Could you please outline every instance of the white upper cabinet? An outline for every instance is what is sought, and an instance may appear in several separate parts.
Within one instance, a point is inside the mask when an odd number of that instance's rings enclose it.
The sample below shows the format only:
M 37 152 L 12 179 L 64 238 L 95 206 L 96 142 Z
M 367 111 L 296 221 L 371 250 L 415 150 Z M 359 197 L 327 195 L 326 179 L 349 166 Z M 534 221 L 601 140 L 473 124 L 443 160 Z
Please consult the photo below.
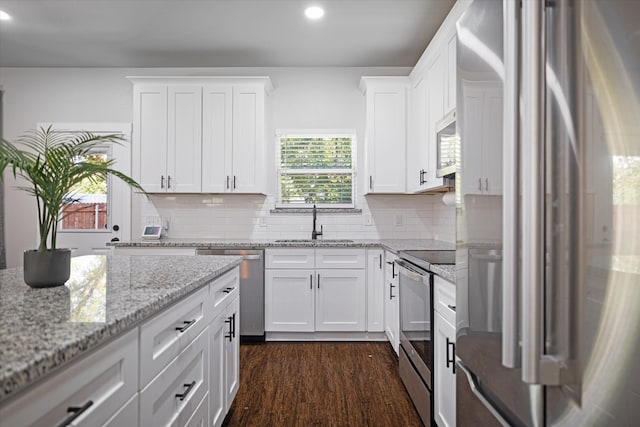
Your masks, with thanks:
M 272 87 L 269 79 L 265 77 L 244 77 L 240 78 L 212 77 L 193 78 L 183 77 L 133 77 L 134 89 L 134 174 L 147 192 L 210 193 L 262 193 L 266 191 L 265 184 L 266 100 Z
M 410 96 L 411 104 L 409 123 L 410 129 L 407 147 L 407 189 L 409 193 L 421 192 L 443 188 L 450 184 L 443 179 L 436 176 L 437 160 L 437 123 L 456 108 L 457 85 L 456 34 L 455 23 L 469 4 L 469 0 L 458 0 L 409 76 L 412 83 Z
M 427 80 L 426 76 L 420 76 L 412 88 L 411 99 L 411 107 L 409 125 L 409 136 L 407 148 L 407 184 L 409 193 L 413 193 L 425 190 L 427 183 L 427 173 L 429 166 L 427 103 Z
M 167 145 L 168 91 L 166 85 L 146 85 L 134 87 L 134 109 L 133 148 L 138 155 L 133 157 L 137 168 L 137 180 L 147 192 L 164 192 L 167 160 Z
M 221 193 L 231 189 L 230 174 L 231 166 L 233 135 L 232 122 L 232 86 L 226 84 L 204 85 L 203 92 L 203 124 L 202 135 L 203 139 L 202 150 L 202 192 Z
M 168 89 L 168 110 L 167 137 L 168 141 L 167 150 L 167 173 L 166 192 L 201 192 L 201 169 L 193 166 L 198 164 L 201 158 L 202 124 L 202 88 L 198 86 L 170 85 Z
M 199 161 L 201 154 L 201 114 L 202 90 L 200 86 L 184 85 L 139 85 L 134 88 L 134 127 L 133 144 L 137 155 L 135 160 L 139 182 L 147 192 L 199 192 L 201 188 L 200 168 L 192 167 Z
M 405 176 L 406 164 L 407 106 L 407 93 L 409 86 L 409 81 L 407 77 L 362 77 L 361 82 L 361 88 L 365 94 L 366 102 L 366 122 L 365 141 L 366 161 L 365 194 L 386 193 L 406 193 L 406 180 Z
M 463 103 L 460 107 L 463 120 L 459 120 L 465 128 L 463 133 L 477 135 L 475 139 L 477 143 L 465 145 L 465 151 L 462 156 L 462 167 L 464 172 L 462 176 L 462 185 L 466 194 L 476 194 L 497 195 L 502 194 L 502 158 L 498 156 L 485 154 L 501 152 L 501 149 L 491 148 L 495 144 L 502 144 L 502 87 L 492 82 L 470 81 L 463 80 L 462 83 L 465 87 Z
M 455 32 L 448 41 L 447 47 L 445 79 L 447 83 L 445 101 L 445 112 L 448 112 L 456 108 L 456 87 L 457 65 L 456 59 L 457 49 L 456 47 L 457 39 Z
M 202 191 L 209 193 L 265 193 L 265 159 L 264 155 L 265 135 L 265 84 L 237 84 L 235 85 L 209 85 L 204 87 L 202 162 L 203 180 Z

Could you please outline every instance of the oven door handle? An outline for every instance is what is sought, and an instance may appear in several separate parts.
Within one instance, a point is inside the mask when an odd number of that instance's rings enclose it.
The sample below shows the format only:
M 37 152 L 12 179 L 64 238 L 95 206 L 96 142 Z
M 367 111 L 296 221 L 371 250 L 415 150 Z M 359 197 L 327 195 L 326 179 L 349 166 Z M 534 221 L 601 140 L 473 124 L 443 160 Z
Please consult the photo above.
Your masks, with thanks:
M 410 278 L 417 281 L 423 282 L 428 275 L 421 272 L 412 267 L 409 263 L 401 259 L 394 260 L 402 271 L 402 274 L 404 274 Z

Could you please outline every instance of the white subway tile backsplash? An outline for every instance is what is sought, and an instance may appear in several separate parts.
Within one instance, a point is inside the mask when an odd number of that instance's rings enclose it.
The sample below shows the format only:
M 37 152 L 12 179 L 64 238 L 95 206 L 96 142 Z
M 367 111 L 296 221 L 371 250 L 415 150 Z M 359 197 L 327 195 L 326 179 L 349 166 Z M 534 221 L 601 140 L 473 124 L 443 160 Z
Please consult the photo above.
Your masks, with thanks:
M 141 202 L 140 217 L 141 226 L 148 218 L 160 216 L 170 218 L 171 226 L 166 235 L 173 238 L 200 238 L 223 239 L 227 238 L 252 239 L 309 238 L 312 227 L 312 214 L 292 214 L 270 213 L 274 206 L 274 196 L 254 195 L 175 195 L 171 196 L 153 195 L 149 200 Z M 393 238 L 435 238 L 455 243 L 455 207 L 445 206 L 438 195 L 374 195 L 370 196 L 359 196 L 356 201 L 363 213 L 335 214 L 319 213 L 317 219 L 317 226 L 324 225 L 324 238 L 378 239 Z M 396 225 L 396 217 L 401 217 L 401 225 Z M 371 225 L 366 225 L 367 216 L 371 217 Z M 264 218 L 262 226 L 260 218 Z

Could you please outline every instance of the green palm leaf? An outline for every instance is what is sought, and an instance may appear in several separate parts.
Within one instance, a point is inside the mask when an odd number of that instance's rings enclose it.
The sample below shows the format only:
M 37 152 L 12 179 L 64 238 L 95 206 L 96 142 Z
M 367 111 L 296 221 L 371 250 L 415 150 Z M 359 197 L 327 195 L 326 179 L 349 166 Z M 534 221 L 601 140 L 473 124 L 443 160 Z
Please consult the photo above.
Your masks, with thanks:
M 86 159 L 98 145 L 111 144 L 121 144 L 125 141 L 119 134 L 97 135 L 88 132 L 72 133 L 54 130 L 51 126 L 27 132 L 13 143 L 0 138 L 0 172 L 9 167 L 15 177 L 20 176 L 30 183 L 31 187 L 18 187 L 35 197 L 38 213 L 40 241 L 38 251 L 48 250 L 47 239 L 50 239 L 50 249 L 56 249 L 57 225 L 62 218 L 64 206 L 74 187 L 85 179 L 95 180 L 101 177 L 113 176 L 146 195 L 144 190 L 135 180 L 112 168 L 115 159 L 86 161 Z

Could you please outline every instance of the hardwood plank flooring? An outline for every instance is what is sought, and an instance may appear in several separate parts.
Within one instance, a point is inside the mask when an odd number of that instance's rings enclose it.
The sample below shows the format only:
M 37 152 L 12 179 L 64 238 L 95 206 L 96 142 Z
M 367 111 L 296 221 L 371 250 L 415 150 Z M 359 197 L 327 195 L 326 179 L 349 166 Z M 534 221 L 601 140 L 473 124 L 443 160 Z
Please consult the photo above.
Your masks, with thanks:
M 420 419 L 399 377 L 397 357 L 387 342 L 327 343 L 270 343 L 260 344 L 243 344 L 240 348 L 240 386 L 237 396 L 223 425 L 229 427 L 244 426 L 422 426 Z

